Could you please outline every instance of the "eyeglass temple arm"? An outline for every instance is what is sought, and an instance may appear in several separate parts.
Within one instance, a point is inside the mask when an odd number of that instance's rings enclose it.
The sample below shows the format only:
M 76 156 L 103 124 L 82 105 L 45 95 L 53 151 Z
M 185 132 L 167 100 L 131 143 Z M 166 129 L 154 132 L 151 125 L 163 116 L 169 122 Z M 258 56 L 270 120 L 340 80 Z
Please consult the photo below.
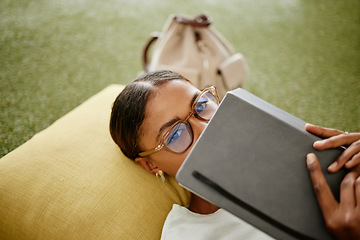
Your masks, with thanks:
M 161 145 L 157 146 L 157 147 L 147 151 L 139 153 L 140 158 L 141 157 L 144 157 L 152 154 L 159 151 L 163 148 L 163 145 Z

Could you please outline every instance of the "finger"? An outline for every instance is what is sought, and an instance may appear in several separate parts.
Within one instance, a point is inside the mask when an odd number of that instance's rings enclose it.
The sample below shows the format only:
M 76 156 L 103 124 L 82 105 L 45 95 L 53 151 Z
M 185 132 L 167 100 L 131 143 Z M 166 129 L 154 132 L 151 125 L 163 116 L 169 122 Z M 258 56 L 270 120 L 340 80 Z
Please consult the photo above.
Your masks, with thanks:
M 357 166 L 356 165 L 360 163 L 360 140 L 358 140 L 350 145 L 341 155 L 345 155 L 339 157 L 343 157 L 346 161 L 345 167 L 350 168 Z
M 348 168 L 351 168 L 355 166 L 360 163 L 360 141 L 357 141 L 353 143 L 345 150 L 343 152 L 336 160 L 334 163 L 329 166 L 328 170 L 331 172 L 335 172 L 345 165 L 347 169 Z
M 327 138 L 338 135 L 343 133 L 345 132 L 336 129 L 328 128 L 323 127 L 307 123 L 305 126 L 305 129 L 309 132 L 323 138 Z
M 339 147 L 342 146 L 346 146 L 351 144 L 360 139 L 360 133 L 345 133 L 331 137 L 327 139 L 317 141 L 313 143 L 314 148 L 318 150 L 322 150 Z
M 354 172 L 351 172 L 346 175 L 341 183 L 340 190 L 340 206 L 341 204 L 344 209 L 353 209 L 355 206 L 355 181 L 358 175 L 358 174 Z
M 332 213 L 336 208 L 338 204 L 333 195 L 331 191 L 321 170 L 321 168 L 317 158 L 314 153 L 311 153 L 307 155 L 307 165 L 314 190 L 316 196 L 320 207 L 323 214 L 325 218 L 326 219 L 331 216 Z
M 360 152 L 356 154 L 345 164 L 345 167 L 349 169 L 354 167 L 360 164 Z

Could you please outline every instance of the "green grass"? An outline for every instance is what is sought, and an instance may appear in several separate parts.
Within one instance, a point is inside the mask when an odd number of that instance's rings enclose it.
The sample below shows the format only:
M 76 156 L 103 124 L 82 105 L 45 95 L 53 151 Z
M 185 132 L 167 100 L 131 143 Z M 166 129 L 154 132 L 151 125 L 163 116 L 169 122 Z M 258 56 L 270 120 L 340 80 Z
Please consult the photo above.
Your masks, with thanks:
M 227 1 L 205 0 L 193 1 L 121 0 L 117 1 L 73 0 L 53 1 L 43 0 L 1 0 L 0 8 L 0 157 L 23 143 L 88 98 L 110 84 L 117 83 L 126 84 L 142 71 L 141 58 L 143 47 L 152 32 L 161 30 L 168 16 L 172 13 L 179 13 L 191 15 L 207 12 L 213 17 L 213 26 L 226 37 L 236 51 L 243 52 L 251 69 L 244 88 L 275 105 L 309 122 L 352 131 L 360 131 L 360 66 L 360 2 L 356 0 L 339 1 L 331 0 L 312 1 L 308 0 L 231 0 Z

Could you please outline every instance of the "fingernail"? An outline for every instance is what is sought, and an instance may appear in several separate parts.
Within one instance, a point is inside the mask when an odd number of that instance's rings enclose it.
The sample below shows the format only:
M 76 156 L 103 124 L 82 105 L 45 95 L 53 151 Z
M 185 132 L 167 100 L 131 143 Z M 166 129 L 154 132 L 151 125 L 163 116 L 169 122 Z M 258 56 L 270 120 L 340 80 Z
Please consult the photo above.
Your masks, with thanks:
M 307 165 L 311 165 L 315 162 L 315 158 L 313 154 L 312 155 L 311 153 L 307 155 Z
M 319 140 L 314 142 L 314 146 L 317 145 L 318 146 L 323 144 L 327 141 L 325 140 Z
M 335 169 L 338 164 L 337 162 L 333 162 L 328 168 L 328 170 L 335 170 Z

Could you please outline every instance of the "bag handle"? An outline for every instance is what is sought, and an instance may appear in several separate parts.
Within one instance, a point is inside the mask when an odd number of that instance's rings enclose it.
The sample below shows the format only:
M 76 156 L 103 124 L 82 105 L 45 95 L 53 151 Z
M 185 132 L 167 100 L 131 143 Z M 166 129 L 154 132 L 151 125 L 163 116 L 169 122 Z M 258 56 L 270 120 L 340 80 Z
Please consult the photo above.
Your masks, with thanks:
M 144 49 L 143 56 L 143 66 L 146 72 L 149 72 L 149 67 L 150 63 L 148 59 L 148 53 L 151 46 L 159 37 L 161 33 L 155 32 L 153 33 L 152 33 L 151 37 L 147 43 Z
M 210 17 L 204 14 L 201 14 L 191 19 L 180 16 L 175 16 L 174 19 L 179 23 L 189 25 L 193 27 L 208 27 L 211 23 L 212 21 Z M 143 54 L 143 66 L 146 72 L 149 72 L 150 60 L 149 62 L 148 53 L 150 48 L 155 41 L 159 38 L 160 34 L 161 33 L 156 32 L 154 34 L 153 32 L 151 37 L 145 46 Z
M 180 16 L 175 16 L 174 19 L 178 22 L 183 24 L 190 25 L 194 27 L 208 27 L 211 23 L 211 18 L 208 16 L 204 14 L 201 14 L 192 19 L 187 18 Z

